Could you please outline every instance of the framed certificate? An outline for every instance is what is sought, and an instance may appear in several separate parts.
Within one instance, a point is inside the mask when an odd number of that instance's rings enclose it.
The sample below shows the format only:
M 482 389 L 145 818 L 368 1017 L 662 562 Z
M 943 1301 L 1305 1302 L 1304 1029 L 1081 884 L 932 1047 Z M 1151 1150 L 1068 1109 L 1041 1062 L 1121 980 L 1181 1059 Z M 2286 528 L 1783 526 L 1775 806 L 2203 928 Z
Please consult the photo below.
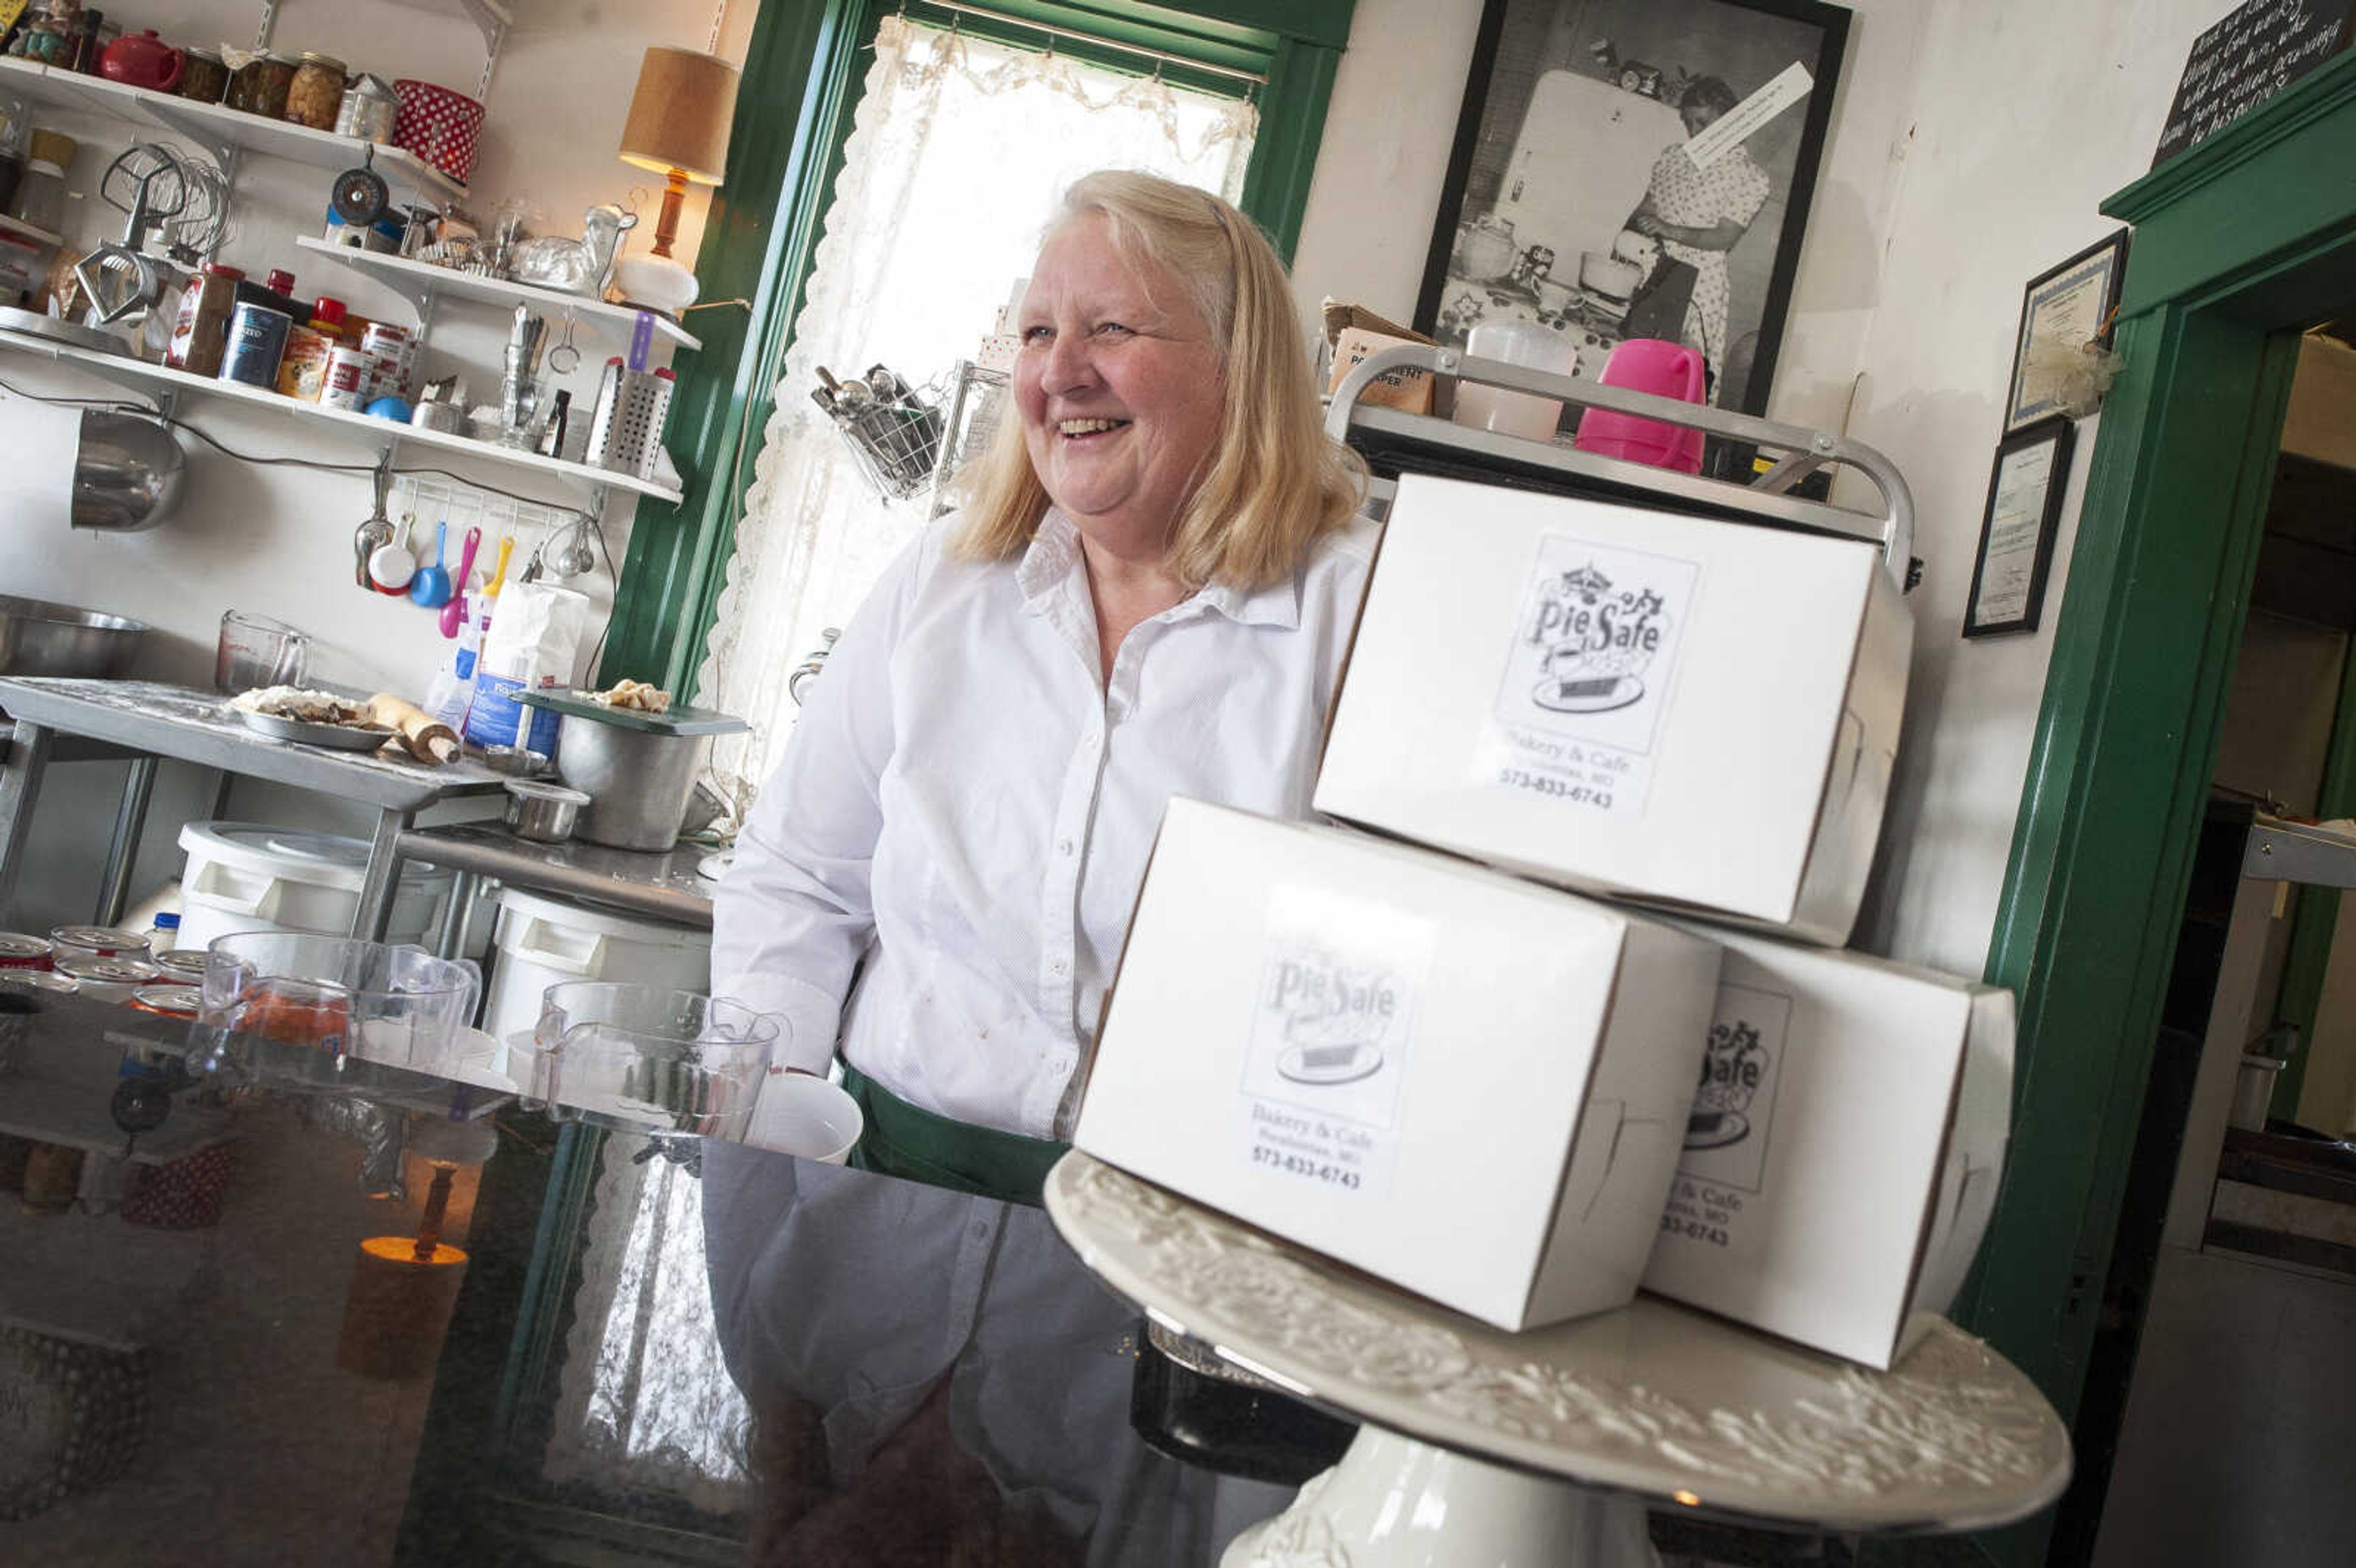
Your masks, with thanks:
M 2083 362 L 2079 349 L 2089 341 L 2108 348 L 2126 265 L 2129 231 L 2123 229 L 2028 283 L 2018 334 L 2004 428 L 2008 437 L 2053 415 L 2072 412 L 2072 393 L 2066 383 Z M 2092 410 L 2081 405 L 2073 411 L 2081 415 Z
M 1963 625 L 1964 637 L 2033 630 L 2038 626 L 2071 453 L 2074 427 L 2069 419 L 2057 416 L 2005 438 L 1997 446 L 1981 538 Z

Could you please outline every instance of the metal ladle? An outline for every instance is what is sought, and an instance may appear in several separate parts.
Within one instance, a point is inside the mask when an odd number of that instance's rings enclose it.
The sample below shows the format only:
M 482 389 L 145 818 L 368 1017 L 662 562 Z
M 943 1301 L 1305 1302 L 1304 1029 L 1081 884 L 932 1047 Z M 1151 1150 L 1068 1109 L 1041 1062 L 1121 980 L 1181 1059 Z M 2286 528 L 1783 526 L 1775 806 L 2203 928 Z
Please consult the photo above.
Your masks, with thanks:
M 393 525 L 386 515 L 386 502 L 391 477 L 388 468 L 380 465 L 374 475 L 375 506 L 373 515 L 356 528 L 356 583 L 363 589 L 374 588 L 369 572 L 370 560 L 378 549 L 391 543 L 394 536 Z

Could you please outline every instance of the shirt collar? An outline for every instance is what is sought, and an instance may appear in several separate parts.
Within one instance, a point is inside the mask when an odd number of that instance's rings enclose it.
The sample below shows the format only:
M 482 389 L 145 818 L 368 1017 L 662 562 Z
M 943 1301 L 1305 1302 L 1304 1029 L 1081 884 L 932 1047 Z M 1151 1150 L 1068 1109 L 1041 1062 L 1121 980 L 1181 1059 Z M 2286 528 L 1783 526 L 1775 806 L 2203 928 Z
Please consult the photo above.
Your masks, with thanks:
M 1015 581 L 1026 610 L 1036 612 L 1068 581 L 1074 572 L 1085 571 L 1077 528 L 1052 507 L 1044 512 L 1016 569 Z M 1216 582 L 1207 585 L 1179 608 L 1196 606 L 1196 613 L 1212 610 L 1238 624 L 1296 629 L 1300 623 L 1301 588 L 1297 572 L 1255 590 L 1244 591 Z

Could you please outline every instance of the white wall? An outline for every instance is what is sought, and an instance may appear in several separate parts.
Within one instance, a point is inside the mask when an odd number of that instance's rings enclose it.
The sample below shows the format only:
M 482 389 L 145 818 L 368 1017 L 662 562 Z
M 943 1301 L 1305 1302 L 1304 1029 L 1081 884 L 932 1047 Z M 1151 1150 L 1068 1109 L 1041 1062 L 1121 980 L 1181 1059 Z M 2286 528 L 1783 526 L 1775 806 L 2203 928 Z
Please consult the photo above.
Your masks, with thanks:
M 2112 230 L 2096 204 L 2146 170 L 2190 39 L 2226 8 L 2219 0 L 1858 0 L 1769 411 L 1772 418 L 1838 429 L 1849 406 L 1847 432 L 1890 454 L 1907 476 L 1917 506 L 1917 654 L 1898 793 L 1884 834 L 1881 873 L 1857 937 L 1858 945 L 1970 975 L 1982 969 L 2008 855 L 2097 421 L 2082 424 L 2040 632 L 1965 643 L 1958 636 L 2025 281 Z M 1295 264 L 1304 322 L 1328 293 L 1407 320 L 1414 306 L 1481 6 L 1478 0 L 1360 0 L 1349 51 L 1343 59 Z
M 369 511 L 368 476 L 243 464 L 192 443 L 187 501 L 177 519 L 150 534 L 83 535 L 18 515 L 0 516 L 0 591 L 128 613 L 157 628 L 137 675 L 208 684 L 218 617 L 231 607 L 269 614 L 313 633 L 316 677 L 421 695 L 444 645 L 428 613 L 352 584 L 352 529 Z M 614 155 L 643 48 L 659 43 L 702 49 L 714 7 L 708 0 L 510 0 L 517 21 L 493 79 L 471 197 L 483 215 L 506 197 L 529 198 L 545 214 L 538 232 L 577 233 L 582 209 L 655 182 Z M 447 0 L 283 0 L 274 46 L 335 53 L 353 69 L 435 80 L 472 93 L 482 68 L 481 37 Z M 298 295 L 335 294 L 360 313 L 406 324 L 412 317 L 391 294 L 292 243 L 323 225 L 328 171 L 249 156 L 240 176 L 236 231 L 222 258 L 252 272 L 284 265 L 296 272 Z M 16 920 L 84 919 L 118 767 L 86 763 L 52 773 Z M 372 462 L 373 449 L 283 417 L 195 401 L 182 411 L 203 429 L 245 453 L 344 463 Z M 495 401 L 504 321 L 491 309 L 444 305 L 427 355 L 427 374 L 463 368 L 474 400 Z M 253 0 L 155 0 L 138 17 L 172 42 L 251 44 L 259 10 Z M 177 869 L 177 824 L 209 803 L 209 782 L 167 764 L 134 893 Z M 85 193 L 134 133 L 123 123 L 37 112 L 35 119 L 80 141 L 70 183 Z M 0 351 L 0 379 L 30 392 L 105 396 L 112 389 L 47 362 Z M 244 787 L 230 814 L 330 820 L 352 830 L 360 819 L 316 800 L 281 799 Z M 563 501 L 566 487 L 412 446 L 399 462 L 464 468 L 487 483 Z M 45 429 L 23 400 L 0 390 L 0 461 Z M 120 215 L 87 197 L 78 203 L 69 229 L 85 245 L 119 234 Z M 609 343 L 583 335 L 584 367 L 566 382 L 584 420 Z M 755 6 L 732 5 L 720 53 L 741 61 Z M 690 197 L 678 251 L 692 258 L 706 208 L 700 192 Z M 607 511 L 608 539 L 618 564 L 631 511 L 627 496 Z M 636 246 L 649 244 L 655 206 L 645 200 Z M 535 540 L 519 535 L 517 568 Z M 430 549 L 432 517 L 419 519 Z

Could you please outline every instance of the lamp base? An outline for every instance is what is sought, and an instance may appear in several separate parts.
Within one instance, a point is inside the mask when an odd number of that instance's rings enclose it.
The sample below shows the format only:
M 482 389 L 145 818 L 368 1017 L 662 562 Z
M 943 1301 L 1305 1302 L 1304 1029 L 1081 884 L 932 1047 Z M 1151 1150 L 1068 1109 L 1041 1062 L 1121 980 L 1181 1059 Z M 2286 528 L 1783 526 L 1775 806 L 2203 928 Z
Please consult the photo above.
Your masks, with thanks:
M 669 258 L 645 255 L 619 257 L 614 267 L 613 286 L 627 303 L 676 316 L 697 299 L 701 287 L 691 269 Z

